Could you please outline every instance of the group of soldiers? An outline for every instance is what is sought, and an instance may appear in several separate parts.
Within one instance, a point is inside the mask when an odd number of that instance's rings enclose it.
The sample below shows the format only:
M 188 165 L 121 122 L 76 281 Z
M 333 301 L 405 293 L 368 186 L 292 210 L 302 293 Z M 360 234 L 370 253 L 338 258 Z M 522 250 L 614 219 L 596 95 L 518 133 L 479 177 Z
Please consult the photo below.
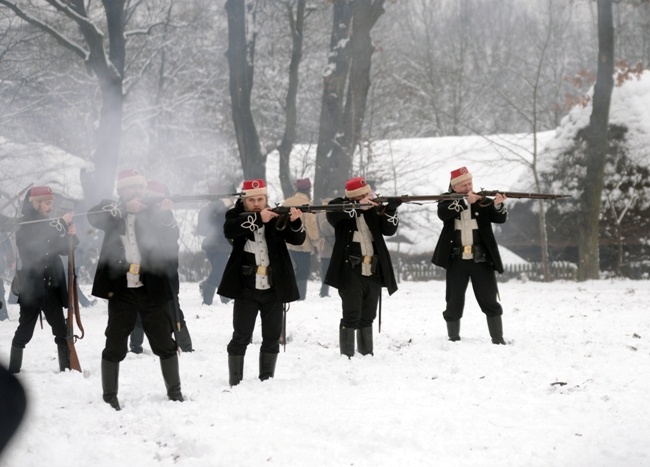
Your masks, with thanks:
M 373 328 L 383 287 L 392 295 L 398 290 L 392 263 L 384 237 L 395 235 L 399 226 L 400 197 L 386 198 L 380 204 L 364 177 L 353 177 L 344 184 L 344 195 L 330 199 L 319 213 L 311 212 L 310 179 L 297 180 L 295 195 L 285 201 L 283 209 L 269 207 L 267 186 L 263 179 L 244 180 L 239 197 L 230 208 L 219 201 L 200 211 L 198 233 L 206 236 L 202 246 L 212 266 L 210 274 L 200 286 L 204 304 L 211 304 L 216 291 L 223 303 L 233 302 L 233 335 L 227 346 L 230 386 L 236 386 L 243 379 L 245 354 L 250 344 L 258 313 L 261 319 L 262 341 L 259 354 L 259 380 L 273 379 L 283 330 L 283 307 L 291 302 L 305 298 L 312 252 L 320 253 L 323 285 L 319 295 L 326 296 L 330 286 L 337 289 L 341 302 L 339 342 L 341 356 L 374 355 Z M 174 205 L 164 184 L 146 179 L 138 170 L 129 169 L 119 172 L 115 185 L 119 198 L 103 200 L 87 212 L 88 224 L 104 233 L 91 294 L 108 302 L 108 318 L 101 361 L 103 400 L 116 410 L 122 409 L 117 397 L 120 364 L 128 352 L 128 342 L 140 325 L 153 351 L 159 358 L 168 399 L 183 402 L 179 372 L 178 349 L 193 350 L 179 301 L 178 251 L 179 229 L 172 211 Z M 464 196 L 438 202 L 438 216 L 445 223 L 431 262 L 447 269 L 445 320 L 450 341 L 459 341 L 465 292 L 470 279 L 478 302 L 486 317 L 493 344 L 505 344 L 501 320 L 502 310 L 497 298 L 495 271 L 504 271 L 490 224 L 506 222 L 505 195 L 497 194 L 492 204 L 482 204 L 473 190 L 471 173 L 464 167 L 451 172 L 450 191 Z M 48 186 L 34 186 L 25 196 L 22 222 L 15 236 L 22 267 L 20 271 L 20 320 L 12 342 L 9 373 L 20 372 L 24 347 L 31 340 L 38 316 L 42 311 L 51 327 L 57 345 L 60 371 L 71 366 L 63 308 L 67 306 L 67 287 L 61 259 L 78 243 L 72 211 L 51 219 L 54 194 Z

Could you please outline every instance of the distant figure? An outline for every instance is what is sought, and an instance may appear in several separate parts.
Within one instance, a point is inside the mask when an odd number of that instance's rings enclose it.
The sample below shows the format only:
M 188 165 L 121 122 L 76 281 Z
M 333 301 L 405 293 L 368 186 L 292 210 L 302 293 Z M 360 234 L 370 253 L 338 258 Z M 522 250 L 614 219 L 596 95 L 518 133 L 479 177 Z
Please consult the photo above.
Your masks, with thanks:
M 372 200 L 374 196 L 364 177 L 355 177 L 347 181 L 345 187 L 345 197 L 333 198 L 329 204 L 340 204 L 351 203 L 351 210 L 327 212 L 327 219 L 335 230 L 335 242 L 329 268 L 326 275 L 325 283 L 337 289 L 342 302 L 342 317 L 339 328 L 340 353 L 350 358 L 355 355 L 355 330 L 357 341 L 357 350 L 362 355 L 374 354 L 373 336 L 373 323 L 377 315 L 377 309 L 382 287 L 386 287 L 391 296 L 397 289 L 391 259 L 384 238 L 396 234 L 399 223 L 398 208 L 401 202 L 398 198 L 390 198 L 387 205 L 380 212 L 376 203 Z M 354 204 L 361 204 L 365 206 L 355 208 Z
M 68 307 L 67 279 L 60 255 L 67 256 L 69 249 L 69 237 L 73 235 L 73 244 L 77 246 L 76 227 L 73 223 L 73 212 L 67 212 L 62 217 L 50 219 L 55 196 L 49 186 L 34 186 L 26 194 L 22 209 L 23 216 L 22 223 L 16 233 L 16 242 L 22 265 L 19 275 L 19 289 L 18 302 L 20 306 L 19 324 L 12 342 L 9 369 L 9 373 L 19 373 L 22 367 L 23 351 L 32 338 L 39 315 L 42 311 L 51 328 L 58 351 L 58 359 L 60 372 L 70 368 L 70 358 L 67 340 L 67 328 L 63 309 Z
M 0 420 L 3 420 L 0 424 L 0 455 L 18 428 L 22 420 L 26 410 L 27 402 L 25 391 L 19 381 L 9 372 L 2 366 L 0 366 Z
M 205 236 L 201 246 L 205 252 L 210 265 L 210 271 L 208 277 L 198 285 L 205 305 L 212 305 L 216 290 L 222 278 L 223 272 L 232 249 L 232 243 L 224 236 L 223 229 L 223 223 L 225 214 L 232 205 L 230 201 L 218 199 L 205 206 L 199 212 L 196 234 Z M 229 298 L 221 296 L 220 299 L 224 304 L 229 302 Z M 222 185 L 217 184 L 214 191 L 219 191 Z M 235 192 L 234 187 L 231 187 L 231 192 Z
M 320 275 L 322 284 L 320 291 L 320 297 L 329 297 L 329 286 L 325 282 L 326 273 L 329 267 L 335 240 L 335 234 L 334 229 L 327 219 L 327 215 L 326 211 L 320 211 L 316 214 L 320 235 L 320 244 L 319 248 L 320 264 Z M 326 198 L 321 200 L 321 204 L 324 205 L 328 204 L 332 198 Z
M 105 232 L 92 289 L 92 295 L 108 300 L 108 320 L 105 332 L 106 342 L 102 355 L 101 365 L 103 400 L 116 410 L 121 409 L 117 396 L 120 362 L 126 357 L 128 337 L 135 325 L 137 313 L 141 314 L 143 327 L 151 345 L 153 353 L 159 357 L 163 377 L 169 400 L 182 402 L 177 345 L 172 336 L 171 309 L 175 297 L 172 281 L 172 272 L 178 261 L 178 249 L 169 246 L 179 239 L 179 230 L 171 210 L 174 203 L 167 198 L 151 206 L 143 202 L 146 179 L 134 168 L 119 172 L 116 185 L 119 201 L 103 200 L 96 206 L 90 209 L 87 215 L 89 224 Z
M 178 345 L 183 352 L 190 352 L 194 351 L 190 334 L 179 301 L 180 281 L 178 271 L 178 253 L 176 255 L 176 264 L 170 264 L 171 269 L 170 273 L 172 277 L 172 287 L 175 295 L 173 306 L 169 309 L 172 313 L 169 318 L 172 322 L 174 327 L 174 331 Z M 129 345 L 131 352 L 138 354 L 143 352 L 144 330 L 140 313 L 138 313 L 135 327 L 130 336 L 130 340 Z M 164 199 L 165 195 L 169 197 L 170 193 L 166 185 L 161 182 L 150 180 L 147 184 L 145 191 L 145 197 Z M 171 240 L 168 248 L 171 250 L 175 249 L 178 252 L 178 241 Z
M 311 270 L 311 254 L 319 254 L 320 239 L 316 215 L 312 213 L 304 213 L 302 218 L 306 229 L 306 237 L 304 242 L 300 245 L 287 244 L 294 266 L 296 279 L 301 301 L 306 298 L 307 284 Z M 296 193 L 284 201 L 283 206 L 294 206 L 311 205 L 311 189 L 312 185 L 309 178 L 305 178 L 296 180 Z
M 7 306 L 5 286 L 3 276 L 8 267 L 12 270 L 15 269 L 15 257 L 9 233 L 0 230 L 0 321 L 8 320 Z M 11 218 L 0 214 L 0 227 Z
M 218 290 L 220 295 L 234 299 L 233 318 L 233 336 L 227 347 L 230 386 L 236 386 L 243 379 L 244 357 L 252 337 L 258 312 L 261 318 L 262 336 L 259 358 L 259 379 L 263 381 L 274 377 L 282 328 L 283 304 L 300 299 L 294 273 L 286 243 L 298 245 L 305 241 L 305 231 L 301 220 L 302 212 L 295 208 L 290 208 L 288 223 L 282 231 L 276 228 L 279 215 L 268 207 L 267 190 L 264 180 L 245 180 L 243 187 L 244 196 L 226 214 L 223 233 L 234 241 L 233 248 Z
M 506 196 L 498 193 L 488 205 L 481 204 L 482 198 L 474 193 L 472 176 L 465 166 L 451 172 L 449 193 L 463 193 L 468 195 L 465 199 L 439 201 L 438 206 L 438 217 L 445 223 L 433 255 L 432 263 L 446 269 L 446 309 L 443 313 L 450 341 L 460 341 L 460 320 L 463 315 L 467 286 L 471 278 L 474 294 L 482 311 L 486 316 L 492 343 L 505 345 L 502 323 L 502 308 L 498 301 L 498 294 L 495 270 L 500 273 L 504 271 L 491 223 L 505 223 L 507 219 Z

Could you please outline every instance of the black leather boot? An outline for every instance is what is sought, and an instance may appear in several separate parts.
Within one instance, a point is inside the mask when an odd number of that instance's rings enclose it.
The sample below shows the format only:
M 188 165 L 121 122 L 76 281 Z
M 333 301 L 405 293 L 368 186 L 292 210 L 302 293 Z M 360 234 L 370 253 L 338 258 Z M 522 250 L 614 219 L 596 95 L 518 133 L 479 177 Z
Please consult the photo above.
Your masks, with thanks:
M 357 346 L 357 351 L 362 355 L 374 355 L 373 350 L 373 330 L 372 326 L 369 326 L 356 330 Z
M 339 333 L 339 337 L 340 351 L 341 355 L 345 355 L 349 358 L 353 357 L 355 353 L 355 329 L 343 327 L 340 327 Z
M 12 345 L 10 355 L 10 359 L 8 371 L 13 374 L 19 373 L 21 369 L 23 357 L 23 350 L 25 349 Z
M 101 364 L 101 369 L 103 393 L 103 400 L 117 411 L 121 410 L 117 396 L 118 391 L 119 369 L 119 362 L 112 362 L 102 359 Z
M 260 352 L 259 359 L 259 379 L 263 381 L 274 377 L 275 370 L 278 354 L 274 353 Z
M 231 387 L 235 386 L 240 383 L 243 378 L 244 359 L 244 355 L 228 355 L 229 379 L 229 383 Z
M 59 364 L 60 372 L 64 372 L 66 369 L 70 370 L 70 350 L 66 343 L 66 345 L 61 345 L 57 346 L 58 354 L 58 360 Z
M 450 322 L 446 322 L 449 339 L 449 341 L 455 342 L 461 340 L 459 333 L 460 333 L 460 320 L 456 321 Z
M 181 391 L 181 384 L 180 379 L 178 355 L 175 355 L 170 358 L 160 360 L 161 368 L 169 400 L 183 402 L 184 400 Z
M 177 334 L 177 342 L 179 346 L 183 352 L 193 352 L 194 350 L 192 345 L 192 341 L 188 330 L 186 325 L 182 323 L 180 331 L 179 330 Z
M 488 328 L 493 344 L 502 345 L 507 345 L 503 337 L 503 331 L 502 320 L 501 316 L 494 316 L 492 317 L 487 317 Z

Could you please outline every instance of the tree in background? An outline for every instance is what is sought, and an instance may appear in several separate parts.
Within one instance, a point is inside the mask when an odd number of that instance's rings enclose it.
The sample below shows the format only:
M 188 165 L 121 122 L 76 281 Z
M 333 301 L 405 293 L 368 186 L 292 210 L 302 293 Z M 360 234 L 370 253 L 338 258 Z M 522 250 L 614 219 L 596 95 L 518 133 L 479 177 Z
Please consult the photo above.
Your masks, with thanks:
M 333 21 L 328 65 L 323 76 L 324 85 L 321 103 L 320 125 L 316 158 L 316 168 L 314 190 L 314 199 L 321 199 L 338 192 L 345 181 L 351 175 L 353 155 L 360 141 L 370 83 L 371 60 L 375 49 L 371 39 L 370 32 L 384 11 L 385 0 L 334 0 Z
M 599 225 L 601 213 L 605 163 L 608 150 L 608 134 L 609 112 L 614 84 L 614 32 L 612 4 L 614 0 L 597 0 L 598 10 L 598 40 L 599 48 L 598 55 L 597 76 L 593 96 L 593 108 L 589 125 L 584 133 L 584 137 L 586 156 L 586 175 L 583 181 L 584 185 L 581 201 L 579 240 L 578 280 L 596 279 L 600 278 L 599 233 Z
M 0 0 L 0 5 L 10 9 L 21 19 L 51 36 L 62 46 L 84 60 L 88 68 L 96 77 L 101 91 L 102 101 L 95 136 L 94 173 L 85 174 L 84 187 L 87 198 L 92 201 L 112 195 L 120 149 L 123 101 L 122 89 L 125 65 L 125 26 L 127 15 L 125 8 L 125 0 L 103 0 L 102 4 L 108 37 L 108 45 L 99 24 L 87 10 L 84 0 L 72 0 L 65 2 L 54 0 L 44 0 L 53 10 L 48 11 L 41 7 L 32 7 L 30 2 Z M 80 45 L 70 32 L 60 30 L 56 24 L 63 18 L 77 24 L 86 46 Z

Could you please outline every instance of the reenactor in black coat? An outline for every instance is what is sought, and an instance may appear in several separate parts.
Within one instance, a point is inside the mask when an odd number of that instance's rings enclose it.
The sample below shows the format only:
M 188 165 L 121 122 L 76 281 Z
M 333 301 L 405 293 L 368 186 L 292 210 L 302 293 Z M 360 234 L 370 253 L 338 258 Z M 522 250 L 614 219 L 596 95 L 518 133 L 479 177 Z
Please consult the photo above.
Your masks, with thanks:
M 494 344 L 504 344 L 502 321 L 502 308 L 498 301 L 498 292 L 495 271 L 503 273 L 503 266 L 492 228 L 492 223 L 504 223 L 507 219 L 506 196 L 498 193 L 493 200 L 486 204 L 482 197 L 474 193 L 471 173 L 464 166 L 451 172 L 450 193 L 464 193 L 468 196 L 463 199 L 441 201 L 438 205 L 438 217 L 445 223 L 431 261 L 446 270 L 446 299 L 447 305 L 443 315 L 447 325 L 449 340 L 460 341 L 460 320 L 463 315 L 465 295 L 470 278 L 475 296 L 482 311 L 486 316 L 491 339 Z
M 242 380 L 245 354 L 252 337 L 258 312 L 260 313 L 262 328 L 262 341 L 259 357 L 259 379 L 264 380 L 274 377 L 282 328 L 283 304 L 298 300 L 300 297 L 287 244 L 300 245 L 305 241 L 305 229 L 301 220 L 302 212 L 298 209 L 291 207 L 288 223 L 268 207 L 266 183 L 262 180 L 248 180 L 243 183 L 244 196 L 227 212 L 224 227 L 224 235 L 233 241 L 233 247 L 218 290 L 219 295 L 234 299 L 233 318 L 233 336 L 227 347 L 230 385 L 235 386 Z
M 104 200 L 87 213 L 89 224 L 105 232 L 92 290 L 92 295 L 108 300 L 108 321 L 105 333 L 106 342 L 101 361 L 103 400 L 119 411 L 120 407 L 117 397 L 118 387 L 119 365 L 126 355 L 128 338 L 135 325 L 137 312 L 141 315 L 143 328 L 154 354 L 159 357 L 168 398 L 173 401 L 183 401 L 179 371 L 177 345 L 172 336 L 172 323 L 170 319 L 174 296 L 172 277 L 177 261 L 178 250 L 169 246 L 178 240 L 179 230 L 171 210 L 173 203 L 169 198 L 151 206 L 143 202 L 146 179 L 136 170 L 130 169 L 119 172 L 117 183 L 118 201 Z
M 357 349 L 361 355 L 374 354 L 372 325 L 377 315 L 377 309 L 382 287 L 386 287 L 391 296 L 397 289 L 390 255 L 383 237 L 395 235 L 399 224 L 397 209 L 402 202 L 396 198 L 391 198 L 387 205 L 379 207 L 372 199 L 371 189 L 363 177 L 356 177 L 347 181 L 345 189 L 345 198 L 333 198 L 329 204 L 359 203 L 364 206 L 355 209 L 352 204 L 350 210 L 327 212 L 327 219 L 335 230 L 335 242 L 328 270 L 324 282 L 337 289 L 342 301 L 342 317 L 339 328 L 340 353 L 349 357 L 355 356 L 355 331 L 357 340 Z
M 70 359 L 67 341 L 67 328 L 63 309 L 68 307 L 67 279 L 60 255 L 67 256 L 69 251 L 69 236 L 74 236 L 73 241 L 75 246 L 79 243 L 76 237 L 76 226 L 72 224 L 73 212 L 67 212 L 62 217 L 50 219 L 50 214 L 53 208 L 54 195 L 49 186 L 35 186 L 26 194 L 22 209 L 23 217 L 16 235 L 16 242 L 22 265 L 19 275 L 19 299 L 20 311 L 19 324 L 13 339 L 10 356 L 9 373 L 18 373 L 22 367 L 23 350 L 32 337 L 41 310 L 52 330 L 57 347 L 60 372 L 70 368 Z

